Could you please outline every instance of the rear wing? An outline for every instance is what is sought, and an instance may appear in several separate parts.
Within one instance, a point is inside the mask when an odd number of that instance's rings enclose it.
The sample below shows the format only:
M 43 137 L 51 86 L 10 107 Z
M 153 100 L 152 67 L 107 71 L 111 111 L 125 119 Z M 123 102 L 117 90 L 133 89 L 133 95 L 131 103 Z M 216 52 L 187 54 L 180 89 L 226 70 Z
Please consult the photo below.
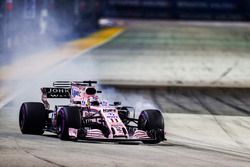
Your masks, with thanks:
M 89 80 L 91 81 L 57 81 L 53 82 L 53 86 L 56 87 L 64 88 L 67 87 L 71 87 L 73 85 L 88 86 L 92 86 L 93 84 L 97 84 L 97 81 L 93 81 Z
M 53 82 L 53 87 L 47 87 L 41 88 L 42 93 L 45 98 L 46 95 L 46 98 L 70 98 L 71 94 L 71 86 L 92 86 L 93 84 L 97 84 L 97 81 L 57 81 Z M 98 90 L 97 93 L 100 93 Z

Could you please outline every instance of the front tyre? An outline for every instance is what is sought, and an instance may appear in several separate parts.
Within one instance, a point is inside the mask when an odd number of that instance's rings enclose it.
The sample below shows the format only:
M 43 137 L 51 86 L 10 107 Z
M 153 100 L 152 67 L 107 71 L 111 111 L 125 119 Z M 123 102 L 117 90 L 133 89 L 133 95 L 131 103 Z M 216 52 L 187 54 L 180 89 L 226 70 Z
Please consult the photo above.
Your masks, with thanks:
M 20 129 L 23 134 L 34 134 L 41 135 L 44 133 L 46 114 L 44 104 L 37 102 L 27 102 L 22 104 L 19 113 L 19 125 Z
M 160 111 L 158 110 L 143 110 L 139 116 L 138 123 L 138 129 L 141 130 L 146 131 L 150 138 L 155 139 L 152 141 L 144 141 L 144 143 L 149 144 L 156 144 L 164 140 L 165 140 L 164 123 L 164 119 Z
M 80 111 L 78 107 L 70 107 L 68 106 L 66 107 L 61 108 L 59 112 L 57 124 L 58 128 L 58 135 L 61 140 L 68 140 L 70 139 L 69 132 L 69 128 L 81 129 L 81 116 Z

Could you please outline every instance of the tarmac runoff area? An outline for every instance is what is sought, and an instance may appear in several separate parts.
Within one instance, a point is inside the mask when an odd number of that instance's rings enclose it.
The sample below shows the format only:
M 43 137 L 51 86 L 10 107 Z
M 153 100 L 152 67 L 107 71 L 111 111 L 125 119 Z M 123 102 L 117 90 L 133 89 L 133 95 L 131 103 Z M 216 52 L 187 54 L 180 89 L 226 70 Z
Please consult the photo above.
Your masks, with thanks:
M 7 83 L 13 80 L 19 81 L 16 88 L 22 92 L 0 108 L 0 166 L 133 166 L 206 166 L 237 166 L 248 167 L 250 163 L 250 115 L 249 65 L 249 29 L 244 26 L 227 26 L 220 28 L 212 24 L 207 25 L 173 22 L 159 22 L 160 28 L 151 25 L 158 25 L 157 22 L 150 23 L 136 21 L 132 24 L 124 21 L 125 31 L 120 30 L 115 34 L 119 35 L 111 41 L 88 52 L 80 53 L 80 48 L 76 57 L 58 60 L 55 58 L 56 67 L 45 63 L 46 68 L 40 68 L 33 70 L 27 69 L 28 74 L 21 69 L 19 74 L 13 67 L 12 74 L 7 75 L 1 68 L 1 79 Z M 141 143 L 105 143 L 81 141 L 77 142 L 69 142 L 61 141 L 54 135 L 46 132 L 43 136 L 21 135 L 18 125 L 18 111 L 21 103 L 25 101 L 40 101 L 39 86 L 50 86 L 53 80 L 87 80 L 97 79 L 103 83 L 103 97 L 111 101 L 120 101 L 125 105 L 135 106 L 137 113 L 146 108 L 160 108 L 164 114 L 166 131 L 168 140 L 158 145 L 145 145 Z M 52 101 L 52 103 L 64 103 L 60 101 Z M 191 87 L 172 87 L 174 86 L 193 86 Z M 28 76 L 23 78 L 17 76 Z M 143 82 L 147 87 L 142 86 Z

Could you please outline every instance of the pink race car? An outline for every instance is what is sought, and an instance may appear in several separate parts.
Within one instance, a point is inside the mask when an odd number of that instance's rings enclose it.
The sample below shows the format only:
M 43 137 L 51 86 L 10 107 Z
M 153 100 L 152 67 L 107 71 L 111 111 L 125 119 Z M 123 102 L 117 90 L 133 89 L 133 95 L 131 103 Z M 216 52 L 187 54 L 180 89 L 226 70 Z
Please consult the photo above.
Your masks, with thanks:
M 142 141 L 143 143 L 154 144 L 165 140 L 164 121 L 162 114 L 159 110 L 151 109 L 145 110 L 141 112 L 138 119 L 135 118 L 135 111 L 133 107 L 126 106 L 122 106 L 120 102 L 114 102 L 114 104 L 110 104 L 105 100 L 100 100 L 97 94 L 102 92 L 96 90 L 95 86 L 92 86 L 98 82 L 94 81 L 76 81 L 72 82 L 68 81 L 58 81 L 53 83 L 53 87 L 49 88 L 41 88 L 42 94 L 42 103 L 38 102 L 26 102 L 21 105 L 19 116 L 19 123 L 20 129 L 23 134 L 36 134 L 40 135 L 47 131 L 55 133 L 63 140 L 75 140 L 80 139 L 87 140 L 110 141 Z M 50 110 L 50 105 L 47 100 L 49 98 L 70 98 L 70 104 L 66 105 L 56 105 L 54 110 Z

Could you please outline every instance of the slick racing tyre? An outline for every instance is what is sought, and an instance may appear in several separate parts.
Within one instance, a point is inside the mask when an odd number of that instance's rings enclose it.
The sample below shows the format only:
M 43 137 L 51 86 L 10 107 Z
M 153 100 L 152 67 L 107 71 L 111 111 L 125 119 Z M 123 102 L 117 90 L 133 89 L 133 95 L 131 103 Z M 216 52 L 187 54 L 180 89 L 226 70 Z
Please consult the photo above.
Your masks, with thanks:
M 19 116 L 19 125 L 20 129 L 23 134 L 33 134 L 42 135 L 44 132 L 45 125 L 45 121 L 46 117 L 44 104 L 37 102 L 27 102 L 22 104 L 20 109 Z
M 69 128 L 81 129 L 81 116 L 80 111 L 78 107 L 70 107 L 66 106 L 68 107 L 63 107 L 59 112 L 57 124 L 58 128 L 58 135 L 61 140 L 69 140 Z
M 154 139 L 156 140 L 150 141 L 144 141 L 144 143 L 149 144 L 155 144 L 160 142 L 164 140 L 165 139 L 164 124 L 164 119 L 160 111 L 158 110 L 143 110 L 139 116 L 138 123 L 138 129 L 141 130 L 146 131 L 150 138 Z

